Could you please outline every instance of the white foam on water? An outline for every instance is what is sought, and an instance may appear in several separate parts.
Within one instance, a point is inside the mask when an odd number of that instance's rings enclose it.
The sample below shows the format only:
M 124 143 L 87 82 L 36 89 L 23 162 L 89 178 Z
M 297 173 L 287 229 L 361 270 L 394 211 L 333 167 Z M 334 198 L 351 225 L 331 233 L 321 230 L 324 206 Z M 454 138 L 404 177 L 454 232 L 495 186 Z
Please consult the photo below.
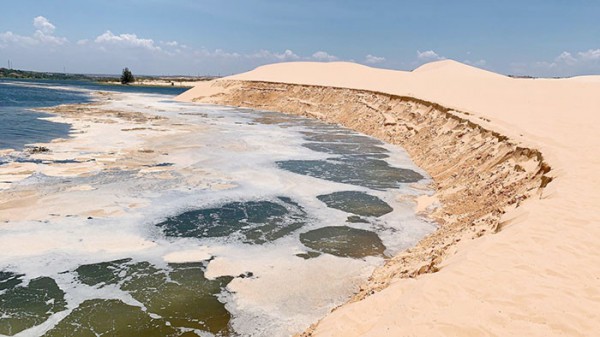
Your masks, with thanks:
M 197 262 L 201 262 L 209 259 L 213 256 L 210 251 L 207 247 L 201 247 L 201 248 L 186 250 L 177 251 L 169 253 L 163 256 L 164 261 L 168 263 L 180 263 Z
M 209 263 L 206 272 L 206 277 L 216 277 L 226 275 L 238 275 L 251 272 L 251 277 L 236 278 L 226 287 L 231 293 L 227 307 L 233 314 L 232 326 L 241 336 L 289 336 L 306 328 L 306 324 L 324 315 L 330 310 L 344 302 L 372 271 L 375 265 L 381 262 L 381 258 L 372 257 L 364 259 L 348 259 L 325 254 L 315 258 L 305 260 L 294 255 L 303 252 L 303 248 L 295 240 L 284 239 L 275 246 L 234 247 L 221 254 Z
M 21 183 L 38 185 L 45 202 L 34 207 L 41 208 L 61 205 L 75 215 L 45 218 L 39 221 L 10 222 L 0 226 L 0 245 L 4 252 L 0 257 L 0 269 L 25 274 L 27 279 L 43 276 L 53 277 L 66 293 L 69 311 L 90 298 L 117 298 L 131 305 L 143 306 L 117 287 L 97 289 L 80 284 L 68 273 L 81 265 L 130 258 L 136 261 L 148 261 L 161 268 L 171 263 L 208 261 L 206 277 L 236 276 L 226 288 L 230 293 L 221 296 L 232 316 L 232 325 L 239 334 L 261 336 L 287 336 L 303 330 L 334 307 L 344 302 L 383 260 L 380 256 L 361 259 L 342 258 L 326 254 L 306 260 L 295 255 L 309 250 L 299 242 L 299 234 L 321 227 L 346 225 L 378 232 L 390 255 L 408 247 L 433 230 L 435 226 L 415 216 L 412 203 L 398 200 L 398 194 L 418 195 L 429 192 L 403 185 L 396 189 L 377 191 L 362 187 L 328 181 L 282 170 L 274 163 L 279 160 L 312 160 L 329 158 L 333 155 L 313 151 L 302 146 L 307 141 L 299 131 L 308 131 L 301 123 L 290 127 L 254 123 L 260 112 L 215 106 L 170 102 L 165 96 L 142 94 L 115 94 L 116 99 L 109 102 L 108 109 L 135 111 L 167 117 L 169 123 L 189 126 L 189 133 L 166 133 L 159 140 L 169 147 L 168 155 L 159 156 L 159 160 L 173 164 L 163 169 L 172 173 L 172 179 L 156 178 L 148 171 L 114 176 L 95 173 L 87 177 L 71 177 L 66 181 L 40 176 Z M 262 245 L 246 245 L 236 238 L 166 238 L 156 223 L 189 210 L 220 206 L 229 202 L 276 200 L 278 196 L 288 197 L 301 206 L 308 216 L 306 225 L 288 236 Z M 337 191 L 363 191 L 385 200 L 395 211 L 373 220 L 374 224 L 346 223 L 348 213 L 328 207 L 315 197 Z M 412 163 L 404 151 L 394 146 L 384 145 L 390 152 L 389 164 L 425 173 Z M 48 322 L 19 334 L 23 336 L 33 336 L 49 329 L 69 313 L 54 314 Z M 114 210 L 109 214 L 90 219 L 76 212 L 93 208 L 94 204 L 100 208 Z

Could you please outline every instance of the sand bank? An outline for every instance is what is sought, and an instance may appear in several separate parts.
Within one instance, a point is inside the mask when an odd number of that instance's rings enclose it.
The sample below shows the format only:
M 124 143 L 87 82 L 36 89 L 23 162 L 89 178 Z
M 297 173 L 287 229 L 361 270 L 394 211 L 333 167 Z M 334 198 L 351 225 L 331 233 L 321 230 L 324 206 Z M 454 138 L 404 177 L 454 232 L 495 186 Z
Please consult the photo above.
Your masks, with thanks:
M 265 66 L 250 72 L 201 84 L 181 95 L 180 100 L 243 106 L 305 115 L 341 124 L 405 147 L 416 163 L 428 171 L 435 181 L 438 193 L 433 197 L 417 199 L 418 209 L 425 210 L 439 201 L 443 206 L 429 215 L 440 221 L 440 229 L 414 247 L 393 258 L 375 273 L 351 302 L 332 312 L 306 333 L 316 336 L 472 336 L 554 335 L 591 336 L 600 328 L 600 227 L 600 178 L 600 129 L 600 82 L 591 77 L 568 79 L 514 79 L 450 61 L 441 61 L 424 65 L 412 72 L 383 70 L 347 63 L 294 63 Z

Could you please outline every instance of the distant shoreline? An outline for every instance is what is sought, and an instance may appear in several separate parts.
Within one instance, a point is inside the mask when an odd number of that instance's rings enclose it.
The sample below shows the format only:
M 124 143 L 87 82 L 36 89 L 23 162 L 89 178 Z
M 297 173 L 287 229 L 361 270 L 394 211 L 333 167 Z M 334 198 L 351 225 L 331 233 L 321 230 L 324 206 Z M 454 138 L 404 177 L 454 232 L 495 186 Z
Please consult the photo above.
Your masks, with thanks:
M 95 82 L 99 84 L 114 85 L 122 85 L 120 79 L 120 75 L 97 75 L 75 74 L 64 73 L 44 72 L 29 71 L 23 70 L 0 68 L 0 79 L 36 80 L 65 80 L 86 81 Z M 219 76 L 146 76 L 142 75 L 138 76 L 133 75 L 136 79 L 135 83 L 128 84 L 133 86 L 154 87 L 162 87 L 166 86 L 190 88 L 202 81 L 214 80 Z
M 174 87 L 191 88 L 198 84 L 199 82 L 211 80 L 211 78 L 202 79 L 196 80 L 183 80 L 183 81 L 158 78 L 156 79 L 148 79 L 136 80 L 135 82 L 128 84 L 123 84 L 118 80 L 115 79 L 111 80 L 100 80 L 95 82 L 102 85 L 109 85 L 128 86 L 151 87 Z

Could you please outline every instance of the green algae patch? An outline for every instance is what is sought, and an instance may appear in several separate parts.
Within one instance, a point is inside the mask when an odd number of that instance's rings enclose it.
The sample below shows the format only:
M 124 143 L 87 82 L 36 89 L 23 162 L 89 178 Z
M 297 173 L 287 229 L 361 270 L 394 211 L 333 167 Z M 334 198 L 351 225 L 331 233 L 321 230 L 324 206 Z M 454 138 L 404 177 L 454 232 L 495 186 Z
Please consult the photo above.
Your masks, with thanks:
M 300 241 L 307 247 L 316 251 L 341 257 L 362 258 L 369 256 L 376 256 L 383 255 L 386 248 L 377 234 L 371 231 L 344 226 L 332 226 L 330 227 L 324 227 L 300 234 Z
M 375 196 L 370 195 L 364 192 L 352 191 L 342 191 L 324 195 L 316 196 L 319 200 L 325 203 L 328 207 L 340 210 L 361 216 L 366 216 L 379 217 L 393 211 L 393 208 L 382 200 Z
M 244 243 L 255 244 L 262 244 L 279 239 L 301 228 L 305 223 L 306 214 L 301 207 L 290 199 L 285 197 L 280 197 L 275 201 L 263 201 L 231 202 L 220 207 L 194 210 L 172 217 L 157 225 L 162 228 L 165 235 L 175 237 L 194 237 L 198 238 L 240 236 Z
M 223 277 L 212 280 L 205 278 L 202 263 L 187 263 L 169 264 L 167 269 L 160 269 L 147 262 L 133 262 L 128 259 L 81 266 L 75 270 L 79 279 L 83 284 L 100 288 L 109 285 L 115 285 L 129 294 L 143 305 L 148 318 L 130 317 L 130 319 L 143 320 L 147 324 L 158 326 L 160 322 L 148 320 L 154 317 L 158 317 L 167 322 L 168 326 L 179 331 L 195 330 L 206 331 L 219 335 L 226 335 L 231 333 L 229 323 L 231 316 L 223 304 L 218 300 L 218 296 L 232 279 L 231 277 Z M 98 325 L 108 324 L 112 317 L 106 316 L 99 316 L 101 320 L 110 320 L 93 322 Z M 92 312 L 95 307 L 89 305 L 81 309 L 81 312 Z M 122 304 L 109 303 L 111 304 L 101 304 L 101 308 L 107 305 L 116 305 L 120 308 Z
M 12 336 L 22 331 L 40 324 L 44 322 L 53 314 L 62 311 L 66 309 L 66 302 L 64 298 L 65 293 L 61 290 L 53 279 L 48 277 L 41 277 L 30 280 L 26 285 L 22 279 L 24 275 L 19 275 L 9 272 L 0 272 L 0 334 Z

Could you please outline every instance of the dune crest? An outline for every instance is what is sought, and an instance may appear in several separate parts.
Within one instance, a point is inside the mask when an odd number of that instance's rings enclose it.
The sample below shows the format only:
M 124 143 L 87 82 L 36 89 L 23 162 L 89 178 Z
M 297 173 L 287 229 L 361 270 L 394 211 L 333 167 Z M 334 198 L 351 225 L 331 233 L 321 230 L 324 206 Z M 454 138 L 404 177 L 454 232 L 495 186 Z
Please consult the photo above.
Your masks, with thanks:
M 488 77 L 493 78 L 502 78 L 509 79 L 508 77 L 489 71 L 459 62 L 454 60 L 447 59 L 438 61 L 427 63 L 417 68 L 412 71 L 413 74 L 427 74 L 442 78 L 453 77 L 458 78 L 467 76 L 484 78 Z

